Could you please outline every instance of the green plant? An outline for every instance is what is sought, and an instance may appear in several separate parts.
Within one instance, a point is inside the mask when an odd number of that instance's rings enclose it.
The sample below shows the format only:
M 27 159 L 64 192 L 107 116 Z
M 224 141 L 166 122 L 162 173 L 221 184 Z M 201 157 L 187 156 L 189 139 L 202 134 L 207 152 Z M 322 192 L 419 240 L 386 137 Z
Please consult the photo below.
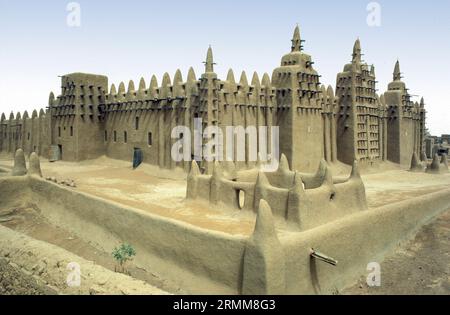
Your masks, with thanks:
M 125 266 L 127 262 L 132 260 L 136 253 L 135 249 L 130 245 L 125 243 L 126 244 L 123 244 L 118 247 L 114 248 L 112 255 L 116 261 L 119 264 L 120 270 L 118 270 L 125 273 L 126 271 Z M 116 270 L 117 272 L 117 267 Z

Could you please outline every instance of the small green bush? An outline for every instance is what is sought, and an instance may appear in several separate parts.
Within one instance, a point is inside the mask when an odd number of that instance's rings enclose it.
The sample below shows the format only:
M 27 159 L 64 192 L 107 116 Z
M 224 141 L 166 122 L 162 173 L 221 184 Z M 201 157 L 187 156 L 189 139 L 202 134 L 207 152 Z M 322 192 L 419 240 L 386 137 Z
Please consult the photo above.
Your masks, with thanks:
M 119 265 L 122 272 L 125 272 L 125 264 L 129 261 L 131 261 L 136 254 L 136 252 L 134 248 L 130 245 L 125 243 L 126 244 L 123 244 L 118 247 L 114 248 L 112 255 L 116 261 Z

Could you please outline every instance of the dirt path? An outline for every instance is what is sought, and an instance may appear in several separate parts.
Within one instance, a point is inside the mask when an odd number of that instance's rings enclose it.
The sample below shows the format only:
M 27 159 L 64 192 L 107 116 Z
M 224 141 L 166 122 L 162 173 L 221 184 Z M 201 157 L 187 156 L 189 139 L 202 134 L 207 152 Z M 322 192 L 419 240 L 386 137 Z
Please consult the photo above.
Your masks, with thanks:
M 424 226 L 416 236 L 414 240 L 403 246 L 394 254 L 388 257 L 385 261 L 381 263 L 381 287 L 373 288 L 368 287 L 364 279 L 360 279 L 359 282 L 343 291 L 342 294 L 349 295 L 450 295 L 450 210 L 439 217 L 433 222 L 428 225 Z

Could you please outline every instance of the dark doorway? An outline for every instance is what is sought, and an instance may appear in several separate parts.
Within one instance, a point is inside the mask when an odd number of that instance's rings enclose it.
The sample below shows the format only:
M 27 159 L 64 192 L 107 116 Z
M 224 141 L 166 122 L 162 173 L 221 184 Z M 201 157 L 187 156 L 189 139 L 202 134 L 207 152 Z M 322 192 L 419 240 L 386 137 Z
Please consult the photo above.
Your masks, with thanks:
M 139 148 L 134 148 L 133 161 L 133 169 L 136 169 L 142 163 L 143 157 L 142 150 Z
M 62 145 L 52 145 L 50 149 L 50 157 L 49 161 L 52 162 L 58 161 L 62 159 Z

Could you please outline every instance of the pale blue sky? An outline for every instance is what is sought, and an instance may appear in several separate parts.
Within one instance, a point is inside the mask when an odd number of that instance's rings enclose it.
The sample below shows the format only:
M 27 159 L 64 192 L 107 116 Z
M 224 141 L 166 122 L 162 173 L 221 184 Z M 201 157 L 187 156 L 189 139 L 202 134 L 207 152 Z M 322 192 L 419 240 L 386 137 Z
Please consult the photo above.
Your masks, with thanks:
M 225 1 L 205 0 L 140 1 L 136 0 L 121 1 L 91 0 L 76 1 L 81 5 L 81 28 L 68 28 L 66 5 L 71 1 L 55 0 L 30 1 L 12 0 L 0 0 L 0 112 L 23 111 L 46 106 L 49 92 L 59 93 L 59 75 L 72 72 L 88 72 L 108 75 L 111 84 L 132 79 L 136 82 L 143 76 L 148 84 L 152 73 L 160 79 L 166 70 L 172 77 L 178 67 L 186 77 L 188 67 L 193 66 L 198 77 L 201 73 L 208 45 L 212 44 L 218 76 L 224 79 L 229 68 L 233 68 L 237 77 L 244 69 L 250 78 L 253 71 L 271 73 L 279 64 L 281 56 L 289 51 L 293 28 L 299 23 L 306 53 L 311 54 L 324 84 L 335 86 L 336 75 L 349 60 L 355 38 L 360 37 L 366 62 L 375 64 L 379 91 L 384 91 L 392 76 L 395 61 L 399 58 L 406 82 L 412 94 L 424 96 L 427 104 L 429 129 L 435 134 L 450 133 L 450 112 L 447 91 L 450 87 L 450 0 L 421 1 L 393 0 L 377 1 L 381 6 L 381 27 L 369 27 L 366 21 L 368 0 L 283 1 L 249 0 L 229 0 Z

